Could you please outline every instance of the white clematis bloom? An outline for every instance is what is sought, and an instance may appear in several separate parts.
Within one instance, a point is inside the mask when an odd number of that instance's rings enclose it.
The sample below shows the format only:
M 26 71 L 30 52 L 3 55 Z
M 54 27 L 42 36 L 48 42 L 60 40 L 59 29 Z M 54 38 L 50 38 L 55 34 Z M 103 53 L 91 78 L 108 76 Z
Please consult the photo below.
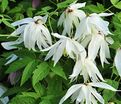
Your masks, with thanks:
M 46 48 L 53 43 L 51 41 L 51 36 L 48 29 L 44 26 L 46 25 L 44 25 L 47 19 L 47 16 L 42 17 L 40 16 L 36 16 L 33 18 L 27 18 L 17 21 L 11 24 L 14 26 L 18 26 L 18 28 L 10 35 L 20 35 L 18 34 L 22 35 L 25 47 L 29 49 L 29 50 L 31 49 L 35 51 L 36 50 L 35 48 L 36 44 L 41 51 L 42 48 Z
M 75 66 L 74 66 L 72 74 L 70 76 L 71 81 L 72 81 L 76 80 L 79 75 L 82 75 L 84 79 L 84 83 L 87 83 L 85 82 L 89 81 L 89 77 L 91 80 L 91 81 L 95 82 L 99 82 L 100 80 L 103 81 L 104 81 L 103 77 L 102 76 L 94 62 L 88 58 L 84 57 L 86 58 L 82 60 L 77 60 Z
M 75 59 L 76 59 L 80 56 L 84 57 L 86 53 L 85 49 L 84 48 L 81 44 L 74 40 L 68 37 L 60 35 L 56 33 L 51 34 L 54 36 L 56 36 L 54 37 L 61 39 L 58 41 L 53 45 L 47 48 L 42 50 L 43 51 L 49 51 L 45 59 L 46 60 L 50 59 L 49 58 L 53 56 L 52 60 L 54 61 L 54 65 L 57 63 L 64 53 L 66 53 L 70 58 Z
M 121 49 L 118 49 L 117 51 L 114 59 L 114 63 L 120 76 L 121 76 Z
M 98 104 L 98 100 L 101 104 L 104 104 L 104 100 L 100 94 L 92 87 L 95 87 L 102 88 L 114 91 L 118 91 L 116 89 L 109 85 L 105 83 L 101 82 L 96 82 L 98 83 L 90 83 L 82 84 L 78 84 L 71 86 L 65 95 L 60 101 L 59 104 L 61 104 L 67 99 L 71 96 L 72 101 L 75 101 L 76 99 L 76 104 Z
M 88 35 L 93 35 L 91 34 L 95 33 L 95 31 L 99 31 L 105 35 L 111 34 L 108 28 L 109 24 L 109 22 L 102 19 L 101 17 L 113 15 L 113 13 L 102 13 L 98 14 L 94 13 L 92 14 L 91 14 L 88 16 L 87 16 L 81 20 L 81 21 L 76 31 L 75 35 L 75 39 L 78 39 L 79 40 L 84 38 Z
M 110 37 L 105 37 L 104 34 L 101 33 L 101 32 L 97 32 L 99 33 L 93 35 L 90 44 L 89 42 L 88 51 L 88 57 L 92 60 L 94 61 L 98 53 L 99 50 L 99 54 L 102 66 L 104 66 L 104 62 L 108 64 L 107 58 L 110 58 L 110 53 L 109 46 L 108 45 L 113 43 L 113 39 Z
M 86 16 L 84 12 L 85 11 L 79 10 L 79 8 L 84 7 L 86 3 L 77 3 L 75 2 L 69 5 L 69 6 L 61 15 L 58 22 L 58 26 L 59 26 L 63 25 L 64 29 L 62 34 L 64 35 L 68 34 L 70 37 L 73 27 L 75 26 L 77 28 L 79 24 L 79 23 L 82 19 L 83 18 Z

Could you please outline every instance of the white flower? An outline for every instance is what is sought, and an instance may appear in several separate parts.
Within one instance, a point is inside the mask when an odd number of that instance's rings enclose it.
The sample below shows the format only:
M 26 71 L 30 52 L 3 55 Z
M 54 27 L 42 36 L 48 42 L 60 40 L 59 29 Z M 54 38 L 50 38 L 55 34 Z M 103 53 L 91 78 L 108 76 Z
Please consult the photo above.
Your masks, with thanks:
M 115 56 L 114 61 L 115 65 L 120 76 L 121 76 L 121 49 L 118 49 Z
M 103 64 L 105 63 L 103 62 L 108 63 L 107 59 L 105 58 L 110 58 L 110 54 L 109 45 L 108 47 L 109 43 L 112 44 L 113 42 L 112 38 L 110 37 L 105 37 L 101 32 L 93 35 L 90 44 L 89 42 L 88 51 L 88 57 L 93 60 L 95 60 L 95 59 L 97 55 L 99 50 L 99 54 L 102 66 L 105 66 Z
M 102 88 L 114 91 L 118 91 L 116 89 L 109 85 L 105 83 L 101 82 L 96 82 L 98 83 L 90 83 L 82 84 L 78 84 L 71 86 L 65 95 L 60 101 L 59 104 L 62 104 L 65 100 L 71 96 L 72 101 L 75 101 L 76 99 L 76 104 L 98 104 L 97 100 L 102 104 L 104 104 L 104 100 L 100 94 L 92 87 L 95 87 Z
M 59 26 L 63 25 L 64 29 L 62 34 L 64 35 L 68 34 L 70 36 L 72 33 L 74 25 L 76 28 L 77 28 L 79 24 L 80 20 L 86 16 L 84 12 L 81 10 L 79 10 L 79 8 L 84 7 L 86 3 L 77 3 L 75 2 L 69 5 L 69 6 L 61 15 L 58 22 L 58 26 Z
M 88 58 L 86 58 L 82 60 L 77 60 L 75 66 L 74 66 L 72 74 L 70 76 L 71 81 L 76 80 L 79 74 L 83 76 L 84 80 L 84 82 L 85 82 L 89 81 L 89 77 L 93 82 L 101 81 L 99 80 L 103 81 L 104 81 L 104 80 L 101 74 L 93 61 Z
M 101 17 L 105 16 L 109 16 L 113 14 L 111 13 L 102 13 L 98 14 L 94 13 L 92 14 L 91 14 L 88 16 L 82 19 L 76 31 L 75 35 L 75 39 L 79 39 L 78 40 L 85 38 L 85 36 L 89 35 L 93 35 L 92 34 L 96 32 L 94 31 L 99 31 L 105 35 L 111 34 L 108 28 L 109 22 L 102 19 Z
M 25 47 L 29 49 L 29 50 L 31 49 L 35 51 L 36 50 L 35 48 L 36 44 L 40 50 L 43 48 L 47 48 L 48 46 L 52 44 L 51 39 L 51 37 L 49 31 L 44 25 L 47 19 L 47 16 L 43 17 L 39 16 L 35 16 L 34 18 L 26 18 L 13 23 L 11 24 L 14 26 L 18 26 L 18 28 L 10 35 L 19 35 L 19 34 L 23 36 L 23 39 Z
M 56 33 L 53 33 L 52 35 L 60 39 L 59 41 L 58 41 L 53 45 L 46 49 L 42 50 L 43 51 L 49 51 L 45 59 L 46 60 L 47 60 L 51 57 L 53 56 L 52 60 L 54 61 L 54 65 L 57 63 L 64 53 L 67 53 L 65 54 L 69 55 L 70 58 L 75 59 L 76 59 L 80 56 L 84 57 L 86 54 L 86 52 L 84 48 L 81 44 L 74 40 L 65 36 L 60 35 Z

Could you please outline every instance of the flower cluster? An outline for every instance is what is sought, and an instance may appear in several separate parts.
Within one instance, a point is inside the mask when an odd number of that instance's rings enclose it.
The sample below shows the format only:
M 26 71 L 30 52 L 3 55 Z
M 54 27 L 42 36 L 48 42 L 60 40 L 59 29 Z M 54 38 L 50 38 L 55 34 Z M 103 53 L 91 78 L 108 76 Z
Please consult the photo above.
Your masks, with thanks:
M 109 30 L 108 25 L 109 27 L 109 22 L 104 20 L 102 17 L 109 16 L 113 15 L 113 13 L 102 13 L 98 14 L 94 13 L 90 14 L 86 14 L 83 10 L 79 10 L 87 4 L 85 3 L 79 3 L 75 2 L 69 5 L 69 6 L 61 15 L 58 22 L 58 27 L 63 26 L 63 30 L 62 35 L 61 35 L 57 33 L 52 33 L 52 36 L 50 33 L 45 24 L 47 20 L 47 16 L 42 17 L 40 16 L 36 16 L 33 18 L 28 18 L 12 23 L 13 26 L 18 26 L 18 28 L 10 35 L 19 35 L 19 38 L 15 41 L 2 43 L 3 47 L 8 50 L 18 48 L 14 45 L 20 44 L 24 41 L 24 46 L 30 50 L 36 51 L 36 49 L 38 49 L 43 52 L 48 51 L 49 51 L 46 57 L 45 56 L 45 61 L 51 58 L 51 56 L 54 62 L 54 66 L 57 64 L 61 57 L 65 54 L 76 62 L 75 63 L 72 73 L 69 77 L 71 81 L 71 82 L 77 80 L 78 76 L 83 76 L 84 82 L 83 84 L 77 84 L 70 87 L 65 96 L 60 100 L 59 104 L 62 104 L 65 100 L 71 96 L 72 101 L 74 101 L 78 104 L 96 104 L 99 102 L 103 104 L 104 104 L 104 100 L 100 94 L 96 91 L 95 87 L 102 88 L 114 91 L 118 91 L 116 89 L 105 83 L 105 81 L 98 68 L 95 61 L 96 57 L 99 55 L 101 65 L 104 67 L 104 63 L 109 63 L 107 59 L 111 57 L 110 54 L 109 45 L 113 43 L 113 39 L 110 37 L 111 33 Z M 121 50 L 119 49 L 118 48 L 114 61 L 115 65 L 117 68 L 120 75 L 121 75 Z M 58 39 L 58 41 L 52 45 L 52 41 L 51 37 L 59 38 Z

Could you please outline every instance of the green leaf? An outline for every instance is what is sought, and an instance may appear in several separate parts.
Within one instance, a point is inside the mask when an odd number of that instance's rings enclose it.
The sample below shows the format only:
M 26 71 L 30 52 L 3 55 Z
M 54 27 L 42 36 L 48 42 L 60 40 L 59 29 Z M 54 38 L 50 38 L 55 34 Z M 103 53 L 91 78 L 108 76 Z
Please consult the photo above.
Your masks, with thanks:
M 97 6 L 92 4 L 90 5 L 88 5 L 84 8 L 87 9 L 92 12 L 99 13 L 104 11 L 105 10 L 103 5 L 98 3 L 97 2 Z
M 111 2 L 116 8 L 121 9 L 121 1 L 119 0 L 110 0 Z
M 19 95 L 19 96 L 14 97 L 10 102 L 9 104 L 37 104 L 35 99 L 31 97 Z
M 43 101 L 38 104 L 53 104 L 48 100 L 43 100 Z
M 2 19 L 2 22 L 7 26 L 13 29 L 15 29 L 6 19 Z
M 47 63 L 45 62 L 41 63 L 41 64 L 37 66 L 37 68 L 34 72 L 34 74 L 32 78 L 32 82 L 33 86 L 36 86 L 34 85 L 40 81 L 40 80 L 44 80 L 42 79 L 44 78 L 48 75 L 49 71 L 49 67 Z
M 51 67 L 51 69 L 54 73 L 67 80 L 67 79 L 62 67 L 61 66 L 57 64 L 55 67 Z
M 36 93 L 40 95 L 38 96 L 41 96 L 45 94 L 45 90 L 46 90 L 44 86 L 40 83 L 37 83 L 34 87 Z
M 105 102 L 107 102 L 112 98 L 113 98 L 116 92 L 115 92 L 108 90 L 104 90 L 103 92 L 103 96 L 105 100 Z M 117 89 L 119 85 L 119 83 L 118 82 L 113 80 L 108 79 L 106 80 L 108 84 Z M 110 95 L 110 96 L 109 97 L 109 95 Z
M 25 57 L 12 63 L 9 67 L 6 72 L 7 73 L 15 72 L 15 71 L 19 70 L 24 67 L 31 61 L 32 61 L 32 59 L 28 57 Z
M 65 0 L 65 1 L 57 4 L 57 8 L 60 9 L 67 7 L 67 6 L 73 2 L 75 1 L 73 0 Z
M 27 66 L 25 68 L 23 72 L 22 78 L 21 81 L 21 85 L 23 85 L 31 76 L 34 70 L 35 70 L 38 63 L 34 60 L 30 62 L 29 62 Z
M 57 76 L 55 76 L 51 79 L 51 78 L 48 80 L 48 88 L 47 88 L 48 90 L 47 90 L 47 93 L 48 95 L 56 95 L 56 96 L 59 96 L 61 94 L 62 91 L 62 81 L 61 78 Z M 52 80 L 52 81 L 51 81 Z
M 8 0 L 2 0 L 2 4 L 1 4 L 3 12 L 5 11 L 5 10 L 8 6 Z
M 25 91 L 29 88 L 23 86 L 21 87 L 13 87 L 8 89 L 2 96 L 3 97 L 8 96 L 21 92 Z
M 40 97 L 36 92 L 22 92 L 22 95 L 26 97 L 29 96 L 27 97 L 31 97 L 37 99 Z

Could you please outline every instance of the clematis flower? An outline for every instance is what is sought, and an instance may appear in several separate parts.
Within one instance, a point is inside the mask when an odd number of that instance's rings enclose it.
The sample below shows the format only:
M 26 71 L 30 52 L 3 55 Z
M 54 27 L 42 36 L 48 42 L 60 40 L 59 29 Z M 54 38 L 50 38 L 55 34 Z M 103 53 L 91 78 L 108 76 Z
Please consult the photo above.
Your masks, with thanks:
M 63 25 L 64 29 L 62 35 L 64 35 L 68 34 L 70 36 L 72 32 L 74 26 L 77 28 L 79 24 L 80 20 L 82 20 L 82 18 L 84 18 L 86 16 L 84 12 L 85 11 L 79 10 L 79 8 L 84 7 L 86 3 L 77 3 L 75 2 L 69 5 L 69 6 L 61 15 L 58 22 L 58 26 L 59 26 Z
M 95 31 L 99 31 L 105 35 L 111 34 L 111 33 L 108 28 L 109 24 L 109 22 L 102 19 L 101 17 L 113 15 L 113 13 L 102 13 L 98 14 L 94 13 L 92 14 L 91 14 L 88 16 L 87 16 L 81 20 L 81 21 L 76 31 L 75 35 L 75 39 L 79 39 L 78 40 L 85 38 L 88 34 L 89 35 L 95 34 Z
M 105 37 L 104 34 L 103 35 L 100 31 L 99 33 L 93 35 L 90 44 L 89 42 L 88 51 L 88 56 L 91 60 L 95 60 L 95 59 L 97 55 L 99 50 L 99 54 L 102 66 L 104 66 L 104 62 L 108 64 L 107 58 L 110 58 L 110 53 L 109 46 L 108 45 L 113 43 L 113 39 L 110 37 Z
M 121 49 L 119 48 L 116 53 L 114 60 L 115 65 L 120 76 L 121 76 Z
M 104 104 L 104 99 L 102 97 L 93 87 L 96 87 L 110 90 L 114 91 L 118 91 L 116 89 L 109 85 L 105 83 L 101 82 L 96 82 L 98 83 L 90 83 L 82 84 L 78 84 L 71 86 L 65 95 L 60 101 L 59 104 L 61 104 L 67 99 L 71 96 L 72 101 L 74 102 L 76 99 L 76 104 L 98 104 L 98 100 L 101 104 Z
M 23 37 L 24 44 L 26 48 L 30 49 L 29 50 L 31 49 L 35 51 L 36 51 L 35 46 L 37 45 L 40 50 L 43 48 L 47 48 L 48 46 L 52 44 L 51 39 L 51 37 L 49 31 L 45 26 L 44 24 L 46 23 L 47 17 L 47 16 L 42 17 L 40 16 L 36 16 L 33 18 L 27 18 L 17 21 L 11 24 L 14 26 L 18 26 L 18 28 L 10 35 L 22 35 Z
M 86 58 L 82 60 L 77 60 L 73 69 L 73 71 L 71 75 L 70 76 L 71 81 L 72 81 L 76 80 L 79 75 L 82 75 L 84 79 L 85 84 L 88 80 L 89 82 L 89 77 L 93 82 L 97 82 L 101 81 L 99 80 L 104 81 L 103 77 L 102 76 L 94 62 L 88 58 L 84 57 Z
M 51 57 L 53 56 L 52 60 L 54 61 L 54 65 L 56 65 L 56 64 L 65 52 L 70 58 L 75 59 L 79 57 L 80 56 L 84 57 L 86 54 L 86 52 L 84 48 L 81 44 L 74 40 L 65 36 L 60 35 L 56 33 L 51 34 L 55 37 L 61 39 L 58 41 L 53 45 L 47 48 L 42 50 L 43 51 L 49 51 L 45 59 L 46 60 L 47 60 Z

